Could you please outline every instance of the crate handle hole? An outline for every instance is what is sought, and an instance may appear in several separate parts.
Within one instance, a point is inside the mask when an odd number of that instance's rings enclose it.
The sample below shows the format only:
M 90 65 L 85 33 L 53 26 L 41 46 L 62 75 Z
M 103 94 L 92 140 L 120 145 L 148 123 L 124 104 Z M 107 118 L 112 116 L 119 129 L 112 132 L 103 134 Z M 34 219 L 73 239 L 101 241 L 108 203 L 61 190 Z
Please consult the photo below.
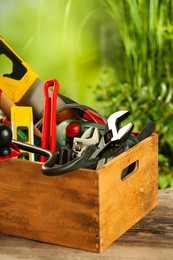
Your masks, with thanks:
M 136 170 L 138 167 L 138 160 L 132 163 L 122 170 L 121 175 L 121 180 L 125 180 L 123 179 L 125 178 L 131 174 L 135 171 L 136 171 Z

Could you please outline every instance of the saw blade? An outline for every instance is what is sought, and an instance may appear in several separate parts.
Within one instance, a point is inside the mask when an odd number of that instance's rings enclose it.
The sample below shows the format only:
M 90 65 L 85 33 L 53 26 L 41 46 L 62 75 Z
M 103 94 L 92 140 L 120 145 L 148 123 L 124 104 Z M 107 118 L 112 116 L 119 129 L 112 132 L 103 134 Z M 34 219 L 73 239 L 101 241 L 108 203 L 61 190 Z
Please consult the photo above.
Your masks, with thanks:
M 31 106 L 33 109 L 35 119 L 38 120 L 42 118 L 43 117 L 44 103 L 44 83 L 38 78 L 33 84 L 30 88 L 24 95 L 20 101 L 19 100 L 18 105 L 23 106 Z M 57 107 L 62 106 L 66 105 L 66 104 L 58 95 L 57 102 Z

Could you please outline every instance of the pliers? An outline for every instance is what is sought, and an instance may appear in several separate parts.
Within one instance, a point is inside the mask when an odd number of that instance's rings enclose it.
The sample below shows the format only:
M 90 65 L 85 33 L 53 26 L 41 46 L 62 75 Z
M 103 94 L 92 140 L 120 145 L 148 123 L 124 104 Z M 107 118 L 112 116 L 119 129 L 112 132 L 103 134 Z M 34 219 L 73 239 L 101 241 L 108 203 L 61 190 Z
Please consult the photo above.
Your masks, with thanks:
M 63 165 L 58 167 L 53 167 L 56 162 L 57 158 L 56 154 L 48 150 L 43 149 L 35 146 L 22 143 L 12 140 L 21 149 L 31 152 L 43 155 L 49 157 L 49 159 L 46 163 L 42 165 L 42 173 L 49 176 L 54 176 L 61 175 L 80 168 L 84 168 L 95 169 L 99 160 L 100 155 L 113 140 L 118 145 L 120 142 L 125 140 L 130 134 L 133 128 L 133 124 L 130 123 L 120 129 L 120 122 L 124 120 L 130 113 L 127 111 L 120 111 L 122 112 L 117 112 L 112 115 L 110 120 L 108 120 L 108 129 L 104 135 L 102 135 L 98 144 L 91 144 L 86 147 L 80 156 L 76 156 L 72 161 L 70 161 Z M 114 126 L 113 128 L 112 120 L 114 120 Z
M 24 143 L 20 142 L 16 140 L 12 140 L 12 143 L 18 147 L 20 149 L 30 152 L 38 154 L 44 156 L 48 158 L 48 160 L 42 164 L 42 173 L 48 176 L 54 176 L 61 175 L 80 168 L 82 167 L 85 168 L 92 168 L 94 167 L 97 160 L 94 159 L 87 161 L 96 149 L 96 145 L 92 145 L 86 148 L 85 152 L 83 153 L 81 157 L 76 157 L 73 161 L 69 161 L 69 162 L 59 167 L 52 167 L 56 164 L 57 160 L 57 155 L 49 150 L 38 147 L 37 146 Z
M 95 169 L 100 159 L 99 155 L 103 155 L 106 151 L 105 147 L 108 147 L 111 143 L 111 138 L 116 135 L 111 136 L 108 129 L 105 135 L 101 138 L 99 145 L 89 145 L 83 152 L 80 157 L 77 156 L 76 158 L 63 165 L 59 167 L 53 167 L 56 163 L 57 159 L 57 155 L 48 150 L 24 143 L 14 140 L 13 139 L 13 143 L 19 147 L 20 149 L 39 154 L 45 156 L 49 158 L 42 166 L 42 173 L 48 176 L 54 176 L 61 175 L 80 168 L 84 168 Z M 154 129 L 155 124 L 151 121 L 149 121 L 149 122 L 138 135 L 136 138 L 136 143 L 140 142 L 141 141 L 151 135 Z M 121 140 L 125 140 L 132 130 L 133 126 L 134 125 L 130 123 L 128 127 L 126 126 L 125 130 L 124 135 L 122 135 L 122 131 L 120 131 L 122 138 Z M 122 147 L 121 144 L 119 147 L 119 139 L 116 139 L 114 144 L 118 145 L 117 146 L 117 154 L 119 154 Z M 108 134 L 106 138 L 104 137 Z M 126 139 L 126 143 L 128 139 Z M 133 141 L 135 143 L 134 138 Z M 131 147 L 130 144 L 129 147 Z

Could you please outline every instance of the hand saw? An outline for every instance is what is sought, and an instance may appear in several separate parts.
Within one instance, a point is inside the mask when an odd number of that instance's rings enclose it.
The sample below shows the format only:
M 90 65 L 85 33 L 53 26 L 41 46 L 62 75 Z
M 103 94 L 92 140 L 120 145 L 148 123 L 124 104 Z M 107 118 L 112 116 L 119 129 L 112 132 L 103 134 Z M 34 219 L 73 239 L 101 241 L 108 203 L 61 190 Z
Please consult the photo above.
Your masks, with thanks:
M 42 118 L 44 106 L 44 93 L 43 89 L 44 83 L 40 80 L 38 75 L 35 72 L 10 46 L 0 35 L 0 55 L 5 55 L 12 63 L 12 72 L 9 74 L 0 75 L 0 87 L 10 100 L 18 105 L 31 106 L 34 112 L 34 116 L 38 119 Z M 57 101 L 59 107 L 64 105 L 68 102 L 72 103 L 77 103 L 72 100 L 67 98 L 63 95 L 59 94 Z
M 12 63 L 12 72 L 9 74 L 0 75 L 0 90 L 1 88 L 8 98 L 16 104 L 22 106 L 30 106 L 33 108 L 34 120 L 35 122 L 42 118 L 43 114 L 44 106 L 44 93 L 43 89 L 45 84 L 40 80 L 38 75 L 35 72 L 12 48 L 0 35 L 0 55 L 5 55 Z M 77 114 L 84 119 L 93 122 L 97 122 L 105 125 L 105 121 L 102 116 L 90 108 L 90 109 L 86 106 L 82 106 L 84 111 L 76 107 L 71 109 L 75 112 L 70 111 L 70 118 L 75 118 Z M 68 104 L 76 104 L 78 103 L 66 97 L 61 94 L 58 94 L 57 103 L 58 107 L 62 107 Z

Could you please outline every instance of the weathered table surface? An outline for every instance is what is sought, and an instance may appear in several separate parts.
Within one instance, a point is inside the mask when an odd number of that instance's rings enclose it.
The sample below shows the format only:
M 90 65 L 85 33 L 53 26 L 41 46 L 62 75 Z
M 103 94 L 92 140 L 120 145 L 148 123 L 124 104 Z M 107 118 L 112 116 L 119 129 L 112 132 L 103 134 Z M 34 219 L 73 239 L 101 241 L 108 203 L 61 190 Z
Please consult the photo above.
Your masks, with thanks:
M 0 259 L 3 260 L 27 259 L 34 260 L 41 259 L 66 260 L 93 260 L 98 259 L 102 260 L 123 259 L 146 259 L 169 260 L 173 259 L 173 190 L 168 189 L 166 190 L 159 191 L 159 202 L 158 207 L 151 212 L 107 249 L 102 253 L 93 253 L 80 250 L 53 245 L 10 236 L 0 234 Z

